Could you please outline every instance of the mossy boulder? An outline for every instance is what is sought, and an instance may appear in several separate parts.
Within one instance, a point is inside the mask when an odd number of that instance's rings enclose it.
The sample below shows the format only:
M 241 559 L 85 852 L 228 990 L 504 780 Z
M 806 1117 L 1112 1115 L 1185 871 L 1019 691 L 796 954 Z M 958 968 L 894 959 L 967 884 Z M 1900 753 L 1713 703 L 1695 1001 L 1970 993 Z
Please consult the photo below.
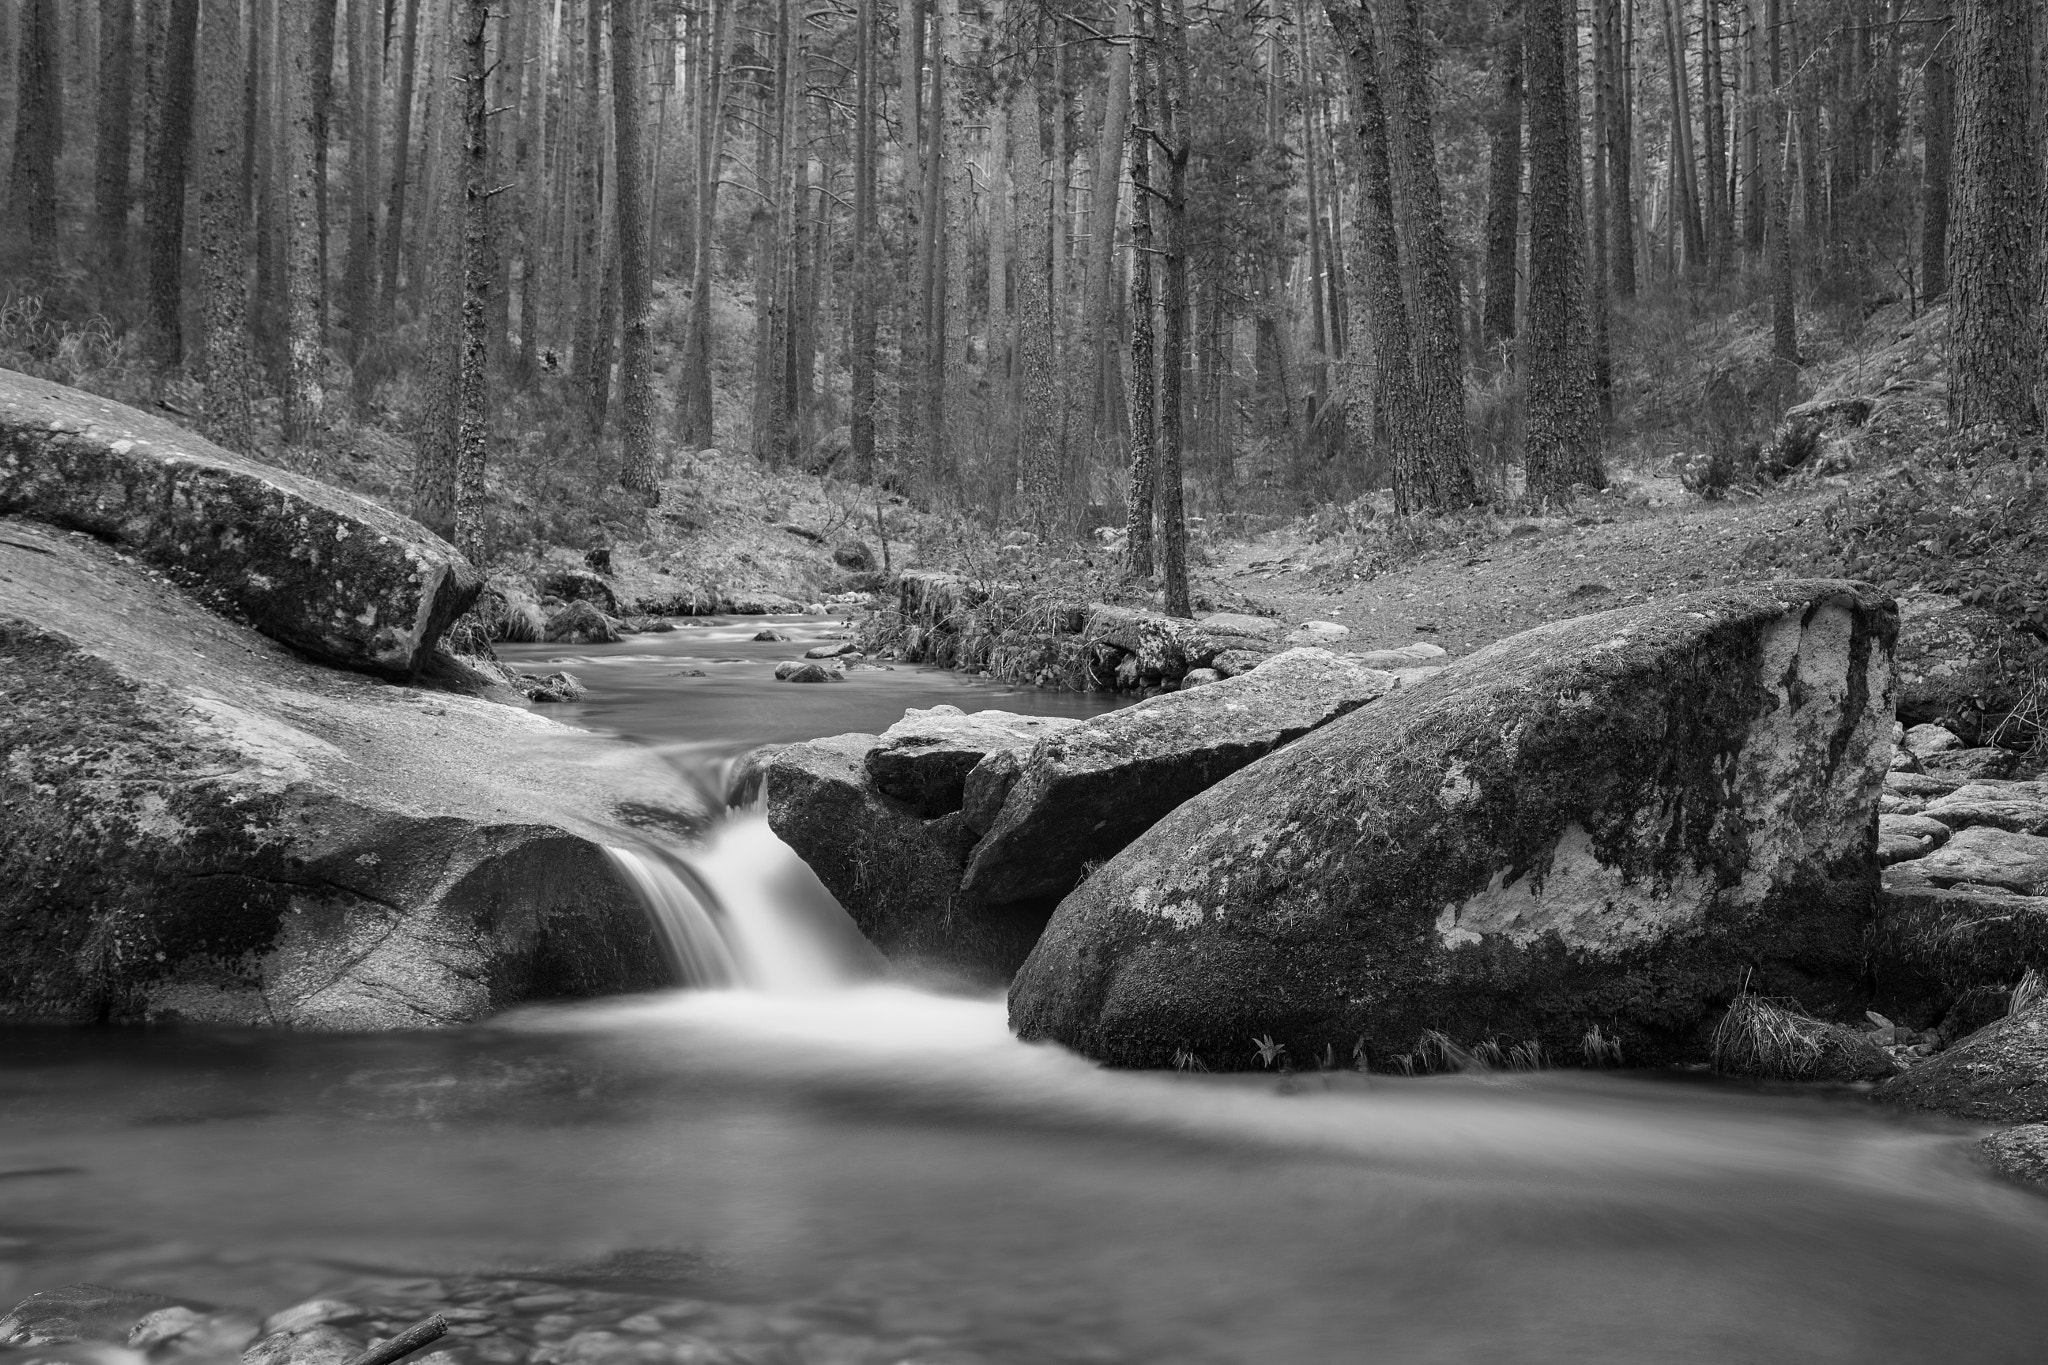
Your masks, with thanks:
M 963 889 L 980 899 L 1001 904 L 1060 897 L 1081 879 L 1088 863 L 1109 858 L 1176 806 L 1279 747 L 1389 693 L 1395 685 L 1391 675 L 1358 666 L 1321 648 L 1298 648 L 1273 657 L 1245 675 L 1159 696 L 1085 722 L 1042 741 L 1021 755 L 1000 809 L 969 862 Z
M 207 1022 L 339 1029 L 412 1028 L 472 1020 L 525 1000 L 654 988 L 668 977 L 649 923 L 604 852 L 637 812 L 688 822 L 703 815 L 687 786 L 663 765 L 625 744 L 558 725 L 520 707 L 391 684 L 362 674 L 322 668 L 219 614 L 105 546 L 28 522 L 0 520 L 0 921 L 0 1020 L 11 1022 Z
M 1635 1063 L 1704 1059 L 1710 1022 L 1745 983 L 1825 1016 L 1860 1008 L 1864 945 L 1877 888 L 1876 807 L 1891 751 L 1894 612 L 1889 601 L 1849 582 L 1811 581 L 1697 593 L 1541 627 L 1493 645 L 1253 763 L 1167 815 L 1064 899 L 1010 991 L 1011 1022 L 1021 1038 L 1055 1040 L 1113 1065 L 1164 1066 L 1185 1049 L 1213 1065 L 1244 1063 L 1250 1037 L 1269 1033 L 1297 1056 L 1405 1053 L 1425 1029 L 1460 1042 L 1538 1040 L 1551 1057 L 1576 1057 L 1594 1024 Z
M 405 678 L 427 663 L 440 634 L 475 600 L 483 579 L 454 548 L 419 524 L 342 490 L 229 452 L 159 418 L 58 384 L 0 369 L 0 514 L 15 514 L 93 535 L 174 576 L 200 598 L 232 612 L 264 634 L 322 660 Z

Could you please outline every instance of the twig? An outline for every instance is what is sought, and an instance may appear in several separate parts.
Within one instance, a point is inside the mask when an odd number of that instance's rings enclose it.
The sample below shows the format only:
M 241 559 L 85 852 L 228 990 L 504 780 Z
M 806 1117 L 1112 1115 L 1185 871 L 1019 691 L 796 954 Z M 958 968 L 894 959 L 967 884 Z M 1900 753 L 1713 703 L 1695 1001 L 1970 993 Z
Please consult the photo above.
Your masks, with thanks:
M 446 1334 L 448 1327 L 446 1319 L 437 1313 L 424 1321 L 369 1349 L 349 1362 L 349 1365 L 389 1365 L 435 1341 Z

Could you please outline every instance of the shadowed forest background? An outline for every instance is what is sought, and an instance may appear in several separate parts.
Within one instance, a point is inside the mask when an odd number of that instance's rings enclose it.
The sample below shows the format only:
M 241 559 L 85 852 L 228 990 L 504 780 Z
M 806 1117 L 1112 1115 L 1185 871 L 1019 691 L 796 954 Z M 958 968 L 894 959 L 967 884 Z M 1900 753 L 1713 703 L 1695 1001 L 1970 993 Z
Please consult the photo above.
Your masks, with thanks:
M 1006 543 L 1017 556 L 1092 553 L 1185 615 L 1188 550 L 1290 521 L 1428 544 L 1428 519 L 1566 506 L 1630 470 L 1710 498 L 1914 456 L 1974 489 L 1991 461 L 2024 484 L 2009 532 L 2031 519 L 2043 368 L 2045 24 L 2029 0 L 1326 0 L 1114 0 L 1067 10 L 1027 0 L 709 0 L 0 0 L 0 145 L 10 150 L 0 363 L 172 413 L 225 445 L 356 487 L 422 517 L 482 563 L 706 534 L 741 500 L 813 514 L 926 557 Z M 1989 590 L 2032 619 L 2048 586 L 2027 573 Z

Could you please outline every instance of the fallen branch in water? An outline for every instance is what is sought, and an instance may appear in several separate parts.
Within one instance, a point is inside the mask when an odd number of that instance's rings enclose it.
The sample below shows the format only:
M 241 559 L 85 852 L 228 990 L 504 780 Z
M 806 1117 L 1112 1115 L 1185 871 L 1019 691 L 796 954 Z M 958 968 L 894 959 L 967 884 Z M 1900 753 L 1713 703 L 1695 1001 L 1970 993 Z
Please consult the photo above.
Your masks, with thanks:
M 448 1327 L 446 1319 L 438 1313 L 378 1345 L 373 1346 L 350 1362 L 349 1365 L 389 1365 L 433 1342 L 446 1334 Z

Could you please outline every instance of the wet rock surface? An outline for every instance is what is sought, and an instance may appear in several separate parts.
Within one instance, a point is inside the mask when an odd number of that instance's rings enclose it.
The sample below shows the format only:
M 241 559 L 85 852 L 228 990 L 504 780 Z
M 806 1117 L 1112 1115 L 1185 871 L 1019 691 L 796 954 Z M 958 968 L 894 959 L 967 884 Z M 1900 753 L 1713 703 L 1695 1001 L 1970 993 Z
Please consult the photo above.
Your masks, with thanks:
M 969 865 L 963 889 L 976 897 L 997 904 L 1056 897 L 1071 889 L 1090 862 L 1110 857 L 1173 808 L 1269 752 L 1393 691 L 1394 679 L 1318 648 L 1301 648 L 1276 656 L 1249 673 L 1195 689 L 1167 694 L 1091 720 L 1043 742 L 1021 757 L 1016 777 Z
M 1748 974 L 1822 1012 L 1847 1010 L 1856 998 L 1876 884 L 1874 808 L 1890 753 L 1890 604 L 1851 584 L 1813 581 L 1691 595 L 1538 628 L 1455 662 L 1433 679 L 1301 739 L 1187 802 L 1093 873 L 1061 906 L 1011 989 L 1011 1022 L 1021 1037 L 1054 1039 L 1112 1064 L 1158 1066 L 1185 1052 L 1229 1066 L 1246 1039 L 1269 1031 L 1299 1056 L 1330 1048 L 1399 1051 L 1427 1028 L 1468 1039 L 1536 1040 L 1553 1056 L 1573 1056 L 1595 1022 L 1640 1062 L 1701 1056 L 1706 1023 Z
M 9 721 L 0 731 L 0 931 L 0 1017 L 15 1021 L 172 1020 L 326 1028 L 420 1027 L 474 1019 L 522 1000 L 642 989 L 662 982 L 666 972 L 639 906 L 612 873 L 601 844 L 644 811 L 704 814 L 682 781 L 639 750 L 560 726 L 524 709 L 316 667 L 255 632 L 208 611 L 163 578 L 106 547 L 27 522 L 0 523 L 0 687 Z
M 968 774 L 994 751 L 1028 749 L 1043 738 L 1064 733 L 1082 722 L 1072 718 L 1024 715 L 995 709 L 966 714 L 959 707 L 942 704 L 931 708 L 907 710 L 903 719 L 884 730 L 864 761 L 875 786 L 884 794 L 909 803 L 928 819 L 962 809 Z
M 1998 1174 L 2022 1184 L 2048 1190 L 2048 1123 L 2029 1123 L 1990 1134 L 1979 1141 L 1978 1151 L 1985 1163 Z
M 2048 1119 L 2048 1002 L 2037 1001 L 2030 1006 L 1986 1026 L 1877 1089 L 1874 1097 L 1885 1103 L 1984 1122 L 2039 1123 Z
M 483 579 L 451 546 L 416 523 L 331 486 L 232 454 L 157 417 L 51 382 L 0 369 L 0 515 L 17 514 L 102 539 L 177 579 L 202 598 L 231 610 L 265 635 L 329 662 L 400 678 L 424 666 L 440 634 L 474 601 Z

